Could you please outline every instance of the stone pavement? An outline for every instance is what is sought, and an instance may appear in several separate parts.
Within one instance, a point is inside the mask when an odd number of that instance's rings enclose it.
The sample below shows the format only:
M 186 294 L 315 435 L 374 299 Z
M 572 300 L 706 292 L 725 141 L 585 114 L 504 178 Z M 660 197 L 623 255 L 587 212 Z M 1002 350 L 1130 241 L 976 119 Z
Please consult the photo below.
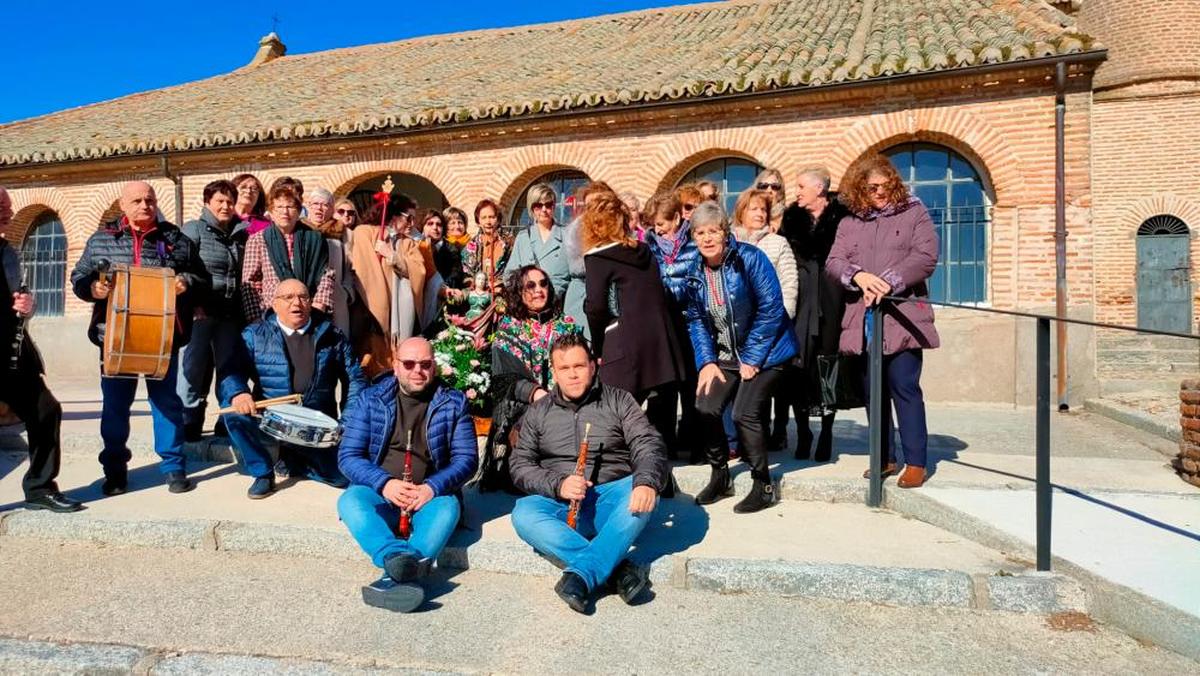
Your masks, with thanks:
M 938 405 L 930 410 L 932 480 L 923 490 L 904 491 L 887 482 L 885 511 L 863 507 L 866 426 L 861 411 L 842 416 L 837 425 L 837 462 L 817 466 L 776 454 L 782 504 L 756 515 L 732 515 L 732 500 L 702 510 L 683 498 L 664 502 L 637 553 L 658 583 L 680 588 L 878 602 L 896 606 L 996 608 L 1044 613 L 1079 607 L 1136 636 L 1200 658 L 1200 611 L 1196 584 L 1189 582 L 1200 561 L 1200 491 L 1178 480 L 1166 464 L 1175 447 L 1170 442 L 1087 413 L 1056 414 L 1052 421 L 1056 571 L 1069 573 L 1067 578 L 1033 575 L 1033 411 L 1021 408 Z M 69 517 L 1 510 L 0 532 L 6 535 L 268 554 L 276 553 L 362 561 L 362 556 L 337 523 L 333 507 L 337 491 L 304 480 L 266 500 L 252 503 L 243 496 L 250 481 L 229 464 L 209 464 L 197 472 L 199 489 L 179 497 L 165 492 L 149 449 L 149 415 L 135 416 L 133 488 L 128 495 L 102 500 L 97 486 L 98 398 L 85 382 L 55 388 L 66 408 L 66 455 L 61 484 L 90 505 L 86 512 Z M 441 564 L 485 572 L 553 574 L 555 570 L 516 539 L 507 516 L 511 497 L 470 495 L 467 528 L 457 533 Z M 10 455 L 0 470 L 0 510 L 16 506 L 20 498 L 17 456 Z M 708 477 L 706 468 L 681 466 L 674 471 L 684 491 L 696 491 Z M 215 443 L 192 451 L 213 458 L 229 457 L 226 446 Z M 738 471 L 738 492 L 748 488 L 748 476 Z
M 902 607 L 745 593 L 719 595 L 655 583 L 643 603 L 628 607 L 612 594 L 600 598 L 590 617 L 572 612 L 553 595 L 551 578 L 475 571 L 440 571 L 428 586 L 430 600 L 417 612 L 403 616 L 364 606 L 358 588 L 375 573 L 368 562 L 271 554 L 227 553 L 71 543 L 8 537 L 0 539 L 0 595 L 6 602 L 0 621 L 0 638 L 0 674 L 105 673 L 170 674 L 524 673 L 719 674 L 857 673 L 872 674 L 1195 673 L 1198 663 L 1075 615 L 1059 617 L 939 607 Z

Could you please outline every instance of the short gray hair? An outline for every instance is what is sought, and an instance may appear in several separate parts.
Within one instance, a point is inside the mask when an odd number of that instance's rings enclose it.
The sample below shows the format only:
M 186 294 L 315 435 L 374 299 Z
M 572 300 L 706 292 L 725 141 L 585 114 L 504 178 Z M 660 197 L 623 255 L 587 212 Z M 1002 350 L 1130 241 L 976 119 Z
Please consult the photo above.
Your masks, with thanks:
M 526 205 L 527 210 L 532 213 L 534 204 L 545 200 L 558 201 L 558 195 L 548 183 L 540 182 L 530 187 L 527 192 Z
M 322 188 L 317 188 L 308 193 L 308 200 L 311 204 L 312 199 L 323 199 L 329 202 L 332 207 L 335 201 L 335 197 L 329 190 Z
M 691 214 L 691 228 L 692 232 L 701 227 L 716 225 L 728 236 L 730 229 L 729 221 L 723 208 L 716 201 L 706 201 L 697 205 Z
M 808 176 L 816 179 L 822 183 L 823 187 L 822 193 L 827 193 L 831 185 L 831 175 L 828 169 L 822 165 L 813 165 L 815 166 L 805 167 L 799 173 L 799 177 Z

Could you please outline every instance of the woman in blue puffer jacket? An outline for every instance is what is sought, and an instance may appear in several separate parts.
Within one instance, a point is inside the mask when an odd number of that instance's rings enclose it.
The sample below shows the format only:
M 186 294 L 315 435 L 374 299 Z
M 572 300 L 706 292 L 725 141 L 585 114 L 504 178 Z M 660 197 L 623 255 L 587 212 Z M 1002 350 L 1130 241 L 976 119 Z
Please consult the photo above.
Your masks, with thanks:
M 683 220 L 681 201 L 675 190 L 654 195 L 646 203 L 642 218 L 646 228 L 645 239 L 658 265 L 671 316 L 677 323 L 677 333 L 681 336 L 687 335 L 686 319 L 687 281 L 698 264 L 700 254 L 691 236 L 690 222 Z M 667 445 L 669 458 L 673 460 L 678 457 L 680 449 L 686 449 L 688 460 L 694 464 L 705 461 L 699 443 L 696 404 L 696 390 L 697 378 L 690 341 L 684 340 L 681 345 L 686 371 L 678 389 L 678 400 L 681 413 L 677 433 L 664 440 Z M 673 400 L 669 405 L 673 412 L 675 405 Z
M 767 256 L 756 247 L 732 239 L 728 220 L 719 204 L 708 202 L 700 204 L 692 214 L 692 236 L 700 255 L 687 282 L 687 321 L 698 373 L 697 410 L 701 418 L 702 434 L 712 471 L 710 483 L 695 496 L 697 504 L 709 504 L 733 493 L 728 466 L 729 448 L 722 424 L 722 412 L 731 405 L 742 457 L 750 465 L 753 485 L 749 494 L 733 508 L 738 513 L 756 512 L 775 502 L 767 457 L 767 429 L 772 395 L 782 383 L 785 369 L 797 352 L 797 342 L 784 305 L 779 280 Z

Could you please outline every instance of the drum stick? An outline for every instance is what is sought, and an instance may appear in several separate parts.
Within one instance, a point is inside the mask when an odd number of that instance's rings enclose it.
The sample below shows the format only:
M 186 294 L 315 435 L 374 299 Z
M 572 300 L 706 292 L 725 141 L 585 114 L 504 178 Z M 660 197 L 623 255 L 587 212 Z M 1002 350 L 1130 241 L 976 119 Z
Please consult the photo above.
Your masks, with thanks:
M 274 405 L 287 404 L 301 404 L 303 400 L 302 394 L 292 394 L 284 396 L 272 398 L 254 402 L 254 407 L 256 412 Z M 218 414 L 236 413 L 236 409 L 231 406 L 219 410 Z

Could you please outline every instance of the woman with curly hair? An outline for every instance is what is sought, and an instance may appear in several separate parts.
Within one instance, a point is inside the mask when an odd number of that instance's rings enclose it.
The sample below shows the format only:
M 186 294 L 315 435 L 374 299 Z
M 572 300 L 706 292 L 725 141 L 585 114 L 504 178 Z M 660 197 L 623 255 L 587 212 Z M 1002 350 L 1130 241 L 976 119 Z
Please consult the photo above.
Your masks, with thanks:
M 841 198 L 851 212 L 841 221 L 826 266 L 826 275 L 847 289 L 839 347 L 842 354 L 865 355 L 869 314 L 883 311 L 883 411 L 884 477 L 897 473 L 899 467 L 892 444 L 892 406 L 894 402 L 899 424 L 905 467 L 897 483 L 902 488 L 918 487 L 924 484 L 928 436 L 925 407 L 920 382 L 924 350 L 940 346 L 931 305 L 920 300 L 879 305 L 882 297 L 927 298 L 927 281 L 937 265 L 939 246 L 933 223 L 922 201 L 911 195 L 890 161 L 882 155 L 871 156 L 851 169 L 842 184 Z M 864 391 L 870 394 L 869 371 L 864 362 Z
M 494 397 L 493 420 L 480 470 L 479 482 L 481 490 L 513 490 L 508 471 L 509 453 L 515 444 L 519 431 L 519 422 L 529 405 L 547 395 L 554 385 L 550 363 L 550 348 L 555 339 L 562 334 L 582 330 L 573 322 L 562 318 L 558 306 L 555 289 L 548 274 L 536 265 L 525 265 L 511 272 L 505 280 L 504 293 L 507 313 L 499 320 L 492 345 L 492 389 Z
M 626 389 L 641 403 L 649 399 L 648 417 L 670 448 L 675 436 L 675 392 L 686 373 L 681 338 L 672 317 L 657 262 L 648 245 L 635 239 L 629 228 L 629 213 L 619 197 L 611 193 L 597 193 L 590 197 L 581 220 L 581 237 L 585 251 L 586 287 L 585 310 L 592 336 L 593 352 L 600 359 L 599 378 L 606 385 Z

